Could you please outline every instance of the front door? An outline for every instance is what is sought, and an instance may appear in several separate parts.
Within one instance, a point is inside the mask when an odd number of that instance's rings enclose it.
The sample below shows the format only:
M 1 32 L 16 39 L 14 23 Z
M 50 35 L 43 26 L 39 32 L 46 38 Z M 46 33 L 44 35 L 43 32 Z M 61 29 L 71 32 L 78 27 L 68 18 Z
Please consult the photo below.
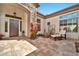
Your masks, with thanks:
M 18 36 L 19 32 L 19 22 L 20 21 L 16 20 L 11 19 L 10 22 L 10 37 L 17 36 Z

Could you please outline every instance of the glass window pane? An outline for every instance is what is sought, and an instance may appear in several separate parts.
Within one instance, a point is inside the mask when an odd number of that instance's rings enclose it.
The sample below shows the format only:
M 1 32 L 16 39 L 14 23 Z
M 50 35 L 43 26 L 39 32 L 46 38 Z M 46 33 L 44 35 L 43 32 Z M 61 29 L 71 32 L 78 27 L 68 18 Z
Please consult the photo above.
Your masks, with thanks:
M 20 30 L 22 33 L 22 21 L 20 21 Z
M 5 22 L 5 32 L 8 32 L 8 22 Z

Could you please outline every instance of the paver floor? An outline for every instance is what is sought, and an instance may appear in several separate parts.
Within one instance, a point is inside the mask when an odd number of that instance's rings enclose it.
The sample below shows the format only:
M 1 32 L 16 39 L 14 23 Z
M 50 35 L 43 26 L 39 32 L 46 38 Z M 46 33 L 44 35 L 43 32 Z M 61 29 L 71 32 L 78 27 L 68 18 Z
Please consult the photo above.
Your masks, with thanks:
M 77 52 L 76 54 L 75 43 L 76 40 L 61 40 L 55 41 L 52 39 L 40 37 L 38 37 L 38 38 L 34 40 L 28 39 L 28 41 L 38 48 L 37 50 L 29 54 L 28 56 L 77 56 L 78 54 Z
M 1 40 L 0 43 L 0 56 L 24 56 L 36 50 L 37 48 L 28 42 L 24 40 L 18 40 L 20 41 L 16 40 Z
M 13 39 L 14 41 L 14 39 L 18 40 L 18 39 L 27 41 L 33 45 L 38 49 L 36 50 L 31 53 L 25 56 L 75 56 L 79 55 L 77 52 L 76 54 L 75 43 L 76 40 L 67 40 L 69 39 L 65 40 L 60 40 L 54 41 L 54 40 L 49 38 L 39 37 L 33 40 L 34 39 L 30 39 L 25 37 L 20 37 L 16 38 L 12 38 L 9 40 Z M 26 46 L 27 46 L 27 45 L 26 44 Z

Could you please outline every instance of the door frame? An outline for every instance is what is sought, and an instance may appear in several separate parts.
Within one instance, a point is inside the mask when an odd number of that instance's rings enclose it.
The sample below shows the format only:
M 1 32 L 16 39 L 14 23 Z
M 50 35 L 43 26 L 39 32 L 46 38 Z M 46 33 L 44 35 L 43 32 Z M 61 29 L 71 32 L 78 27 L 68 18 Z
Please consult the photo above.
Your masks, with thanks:
M 15 37 L 19 36 L 19 19 L 14 18 L 10 18 L 9 21 L 9 37 Z M 11 23 L 10 22 L 11 20 L 15 20 L 18 21 L 18 28 L 17 29 L 18 31 L 16 36 L 11 36 L 11 30 L 10 25 Z

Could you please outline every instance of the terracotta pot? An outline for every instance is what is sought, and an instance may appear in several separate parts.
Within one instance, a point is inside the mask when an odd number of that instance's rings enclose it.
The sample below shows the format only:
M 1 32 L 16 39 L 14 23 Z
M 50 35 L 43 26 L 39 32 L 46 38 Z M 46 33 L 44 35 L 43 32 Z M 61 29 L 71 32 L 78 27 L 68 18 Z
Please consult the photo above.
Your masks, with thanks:
M 48 37 L 49 36 L 47 32 L 45 32 L 44 35 L 46 37 Z

